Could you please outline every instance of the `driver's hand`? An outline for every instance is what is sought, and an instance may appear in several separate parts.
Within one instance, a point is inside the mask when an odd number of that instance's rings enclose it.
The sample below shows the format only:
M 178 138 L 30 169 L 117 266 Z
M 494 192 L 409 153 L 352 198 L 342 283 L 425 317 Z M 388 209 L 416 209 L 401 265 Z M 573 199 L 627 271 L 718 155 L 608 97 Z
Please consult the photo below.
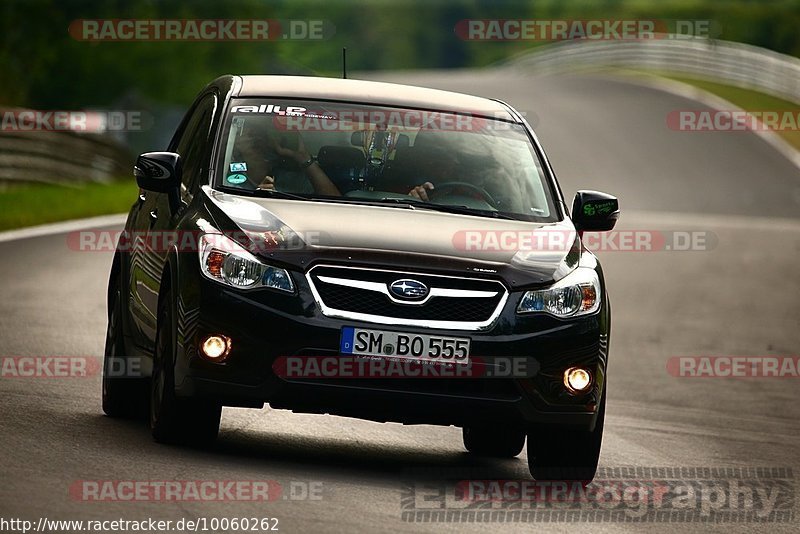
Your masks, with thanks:
M 415 187 L 410 190 L 408 194 L 413 197 L 426 201 L 430 200 L 427 193 L 428 190 L 435 190 L 434 185 L 430 182 L 426 182 L 421 185 Z
M 270 176 L 265 176 L 263 181 L 257 186 L 257 190 L 264 190 L 275 191 L 275 182 L 274 177 Z

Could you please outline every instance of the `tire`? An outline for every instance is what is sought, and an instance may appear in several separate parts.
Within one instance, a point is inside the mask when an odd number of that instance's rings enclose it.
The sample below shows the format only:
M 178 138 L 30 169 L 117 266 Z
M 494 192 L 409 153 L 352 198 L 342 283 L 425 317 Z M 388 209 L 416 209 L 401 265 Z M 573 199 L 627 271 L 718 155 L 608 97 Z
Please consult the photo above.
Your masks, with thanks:
M 126 376 L 133 368 L 127 360 L 123 329 L 122 300 L 120 283 L 117 279 L 112 293 L 104 352 L 102 383 L 102 410 L 110 417 L 138 418 L 145 419 L 147 411 L 147 378 Z
M 462 431 L 464 447 L 471 453 L 482 456 L 502 458 L 513 458 L 520 454 L 525 444 L 525 433 L 521 430 L 511 430 L 506 428 L 484 427 L 464 427 Z
M 150 425 L 153 438 L 158 443 L 201 446 L 210 445 L 217 438 L 221 415 L 221 404 L 209 400 L 197 398 L 178 398 L 175 393 L 174 369 L 176 353 L 176 335 L 177 329 L 175 307 L 171 289 L 167 286 L 159 301 L 157 330 L 150 393 Z
M 606 395 L 604 391 L 594 431 L 573 430 L 555 426 L 542 426 L 529 434 L 527 451 L 530 474 L 537 480 L 580 481 L 587 484 L 594 478 L 597 468 L 603 435 Z

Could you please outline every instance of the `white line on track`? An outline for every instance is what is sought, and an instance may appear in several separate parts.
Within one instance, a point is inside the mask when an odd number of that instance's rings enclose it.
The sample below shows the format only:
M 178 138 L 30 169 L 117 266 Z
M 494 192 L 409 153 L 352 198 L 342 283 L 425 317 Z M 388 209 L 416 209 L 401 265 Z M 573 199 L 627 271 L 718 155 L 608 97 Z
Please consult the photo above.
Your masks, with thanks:
M 126 220 L 127 214 L 113 214 L 69 221 L 47 224 L 13 230 L 0 232 L 0 242 L 6 242 L 11 241 L 65 233 L 92 228 L 120 225 L 124 224 Z
M 679 81 L 659 76 L 634 73 L 624 73 L 619 76 L 604 76 L 608 79 L 616 81 L 622 80 L 635 85 L 646 87 L 668 93 L 697 102 L 716 111 L 744 111 L 743 109 L 727 100 L 701 88 Z M 800 152 L 775 132 L 761 125 L 759 120 L 753 118 L 758 127 L 750 132 L 759 137 L 796 166 L 800 169 Z

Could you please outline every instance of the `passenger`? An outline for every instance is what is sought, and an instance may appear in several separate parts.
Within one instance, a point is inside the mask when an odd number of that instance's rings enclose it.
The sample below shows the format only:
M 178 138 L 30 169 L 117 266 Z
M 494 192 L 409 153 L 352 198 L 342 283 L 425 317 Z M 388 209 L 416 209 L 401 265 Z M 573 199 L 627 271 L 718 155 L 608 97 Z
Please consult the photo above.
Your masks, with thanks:
M 241 157 L 248 165 L 248 174 L 262 178 L 255 183 L 248 177 L 248 181 L 255 189 L 268 191 L 275 190 L 276 176 L 280 170 L 277 165 L 280 158 L 286 158 L 296 162 L 311 184 L 314 193 L 329 196 L 342 196 L 341 192 L 306 148 L 302 136 L 297 136 L 298 141 L 296 150 L 279 144 L 275 137 L 271 136 L 266 128 L 252 127 L 245 129 L 236 143 L 237 157 Z M 425 201 L 429 200 L 427 192 L 433 190 L 434 186 L 429 180 L 419 185 L 414 187 L 406 194 Z M 260 148 L 266 146 L 266 150 Z
M 280 146 L 276 138 L 270 135 L 267 129 L 252 125 L 248 125 L 236 143 L 236 147 L 242 160 L 247 162 L 249 173 L 256 178 L 257 182 L 253 183 L 248 175 L 248 181 L 259 190 L 275 190 L 275 178 L 278 170 L 277 163 L 281 157 L 294 160 L 308 179 L 314 192 L 321 195 L 334 196 L 341 196 L 341 192 L 326 174 L 307 150 L 301 136 L 297 136 L 298 144 L 296 149 Z

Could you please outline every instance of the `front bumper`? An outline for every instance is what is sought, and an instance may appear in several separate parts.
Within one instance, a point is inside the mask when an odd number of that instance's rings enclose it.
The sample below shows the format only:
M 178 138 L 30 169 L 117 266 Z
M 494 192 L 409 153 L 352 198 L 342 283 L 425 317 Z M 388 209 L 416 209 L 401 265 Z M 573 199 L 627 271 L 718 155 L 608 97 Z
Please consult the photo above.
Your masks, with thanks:
M 197 275 L 196 280 L 182 286 L 196 289 L 190 295 L 182 293 L 178 308 L 179 356 L 176 365 L 176 391 L 179 396 L 214 398 L 226 405 L 260 407 L 266 402 L 273 407 L 308 413 L 332 414 L 385 422 L 471 426 L 490 423 L 524 427 L 539 423 L 553 423 L 593 428 L 605 381 L 609 331 L 608 307 L 604 304 L 594 315 L 567 320 L 541 315 L 518 316 L 515 311 L 521 292 L 512 292 L 502 312 L 491 328 L 484 331 L 441 330 L 391 326 L 331 318 L 322 315 L 303 276 L 294 276 L 297 293 L 290 294 L 264 289 L 246 291 L 232 289 Z M 471 358 L 479 358 L 490 365 L 499 359 L 519 358 L 527 361 L 525 376 L 450 378 L 280 378 L 273 370 L 274 362 L 284 356 L 338 356 L 341 328 L 349 326 L 471 338 Z M 198 344 L 204 336 L 215 333 L 227 335 L 232 341 L 231 353 L 225 362 L 212 364 L 198 355 Z M 576 364 L 590 369 L 595 377 L 593 388 L 583 396 L 568 395 L 562 383 L 563 370 Z

